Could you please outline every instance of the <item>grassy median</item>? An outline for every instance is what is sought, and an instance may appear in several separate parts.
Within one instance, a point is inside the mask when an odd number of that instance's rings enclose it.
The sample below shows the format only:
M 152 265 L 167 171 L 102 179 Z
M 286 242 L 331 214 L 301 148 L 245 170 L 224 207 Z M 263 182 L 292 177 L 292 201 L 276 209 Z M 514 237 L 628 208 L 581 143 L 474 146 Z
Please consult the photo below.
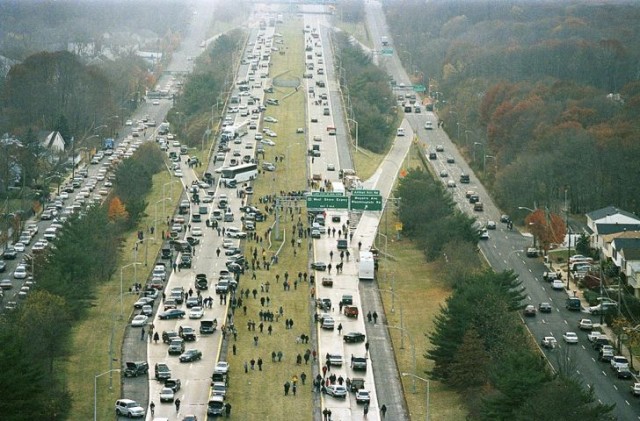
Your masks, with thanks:
M 392 339 L 399 371 L 413 373 L 424 378 L 428 378 L 427 372 L 432 368 L 432 362 L 423 357 L 430 344 L 426 334 L 432 330 L 434 318 L 439 312 L 440 307 L 452 291 L 438 276 L 444 269 L 439 262 L 427 263 L 424 256 L 409 239 L 405 238 L 395 230 L 399 222 L 392 206 L 383 215 L 380 231 L 388 236 L 388 259 L 382 258 L 377 281 L 380 289 L 388 290 L 393 288 L 396 296 L 394 303 L 390 294 L 382 294 L 382 300 L 389 325 L 402 327 L 407 330 L 411 340 L 406 335 L 403 341 L 399 330 L 390 329 L 390 334 Z M 440 420 L 452 420 L 465 419 L 467 414 L 464 401 L 462 397 L 437 381 L 430 381 L 430 418 Z M 416 379 L 414 388 L 414 378 L 407 376 L 401 378 L 410 414 L 412 419 L 426 419 L 426 383 Z M 403 167 L 409 169 L 423 166 L 416 147 L 413 145 Z M 416 366 L 414 371 L 413 351 L 411 339 L 415 344 L 415 358 Z
M 312 419 L 311 381 L 312 377 L 311 365 L 296 365 L 296 355 L 315 345 L 295 343 L 300 334 L 310 335 L 310 284 L 302 282 L 295 288 L 293 284 L 298 273 L 307 271 L 307 243 L 304 238 L 300 247 L 291 245 L 291 227 L 298 217 L 307 218 L 303 202 L 302 209 L 282 218 L 280 228 L 286 232 L 280 241 L 273 232 L 269 240 L 264 231 L 275 221 L 272 215 L 267 222 L 258 223 L 258 235 L 264 237 L 262 245 L 250 240 L 245 245 L 245 254 L 250 255 L 252 248 L 258 247 L 260 257 L 263 247 L 268 258 L 282 247 L 277 265 L 271 266 L 270 270 L 257 270 L 255 281 L 250 270 L 241 280 L 240 289 L 258 289 L 257 298 L 243 299 L 247 309 L 246 316 L 242 309 L 236 311 L 235 322 L 239 332 L 237 342 L 230 338 L 227 358 L 232 367 L 233 373 L 230 382 L 229 398 L 233 408 L 232 416 L 241 419 L 279 420 L 290 419 L 293 413 L 297 420 Z M 255 192 L 250 202 L 264 210 L 257 198 L 267 195 L 280 195 L 280 191 L 306 190 L 306 136 L 295 131 L 306 126 L 304 89 L 296 89 L 304 69 L 302 19 L 295 18 L 276 29 L 283 35 L 284 45 L 277 45 L 285 54 L 273 53 L 270 73 L 274 86 L 274 93 L 266 96 L 279 99 L 280 106 L 269 106 L 264 115 L 277 118 L 278 123 L 265 123 L 262 127 L 269 127 L 279 135 L 273 139 L 277 146 L 265 146 L 265 155 L 261 162 L 273 162 L 277 168 L 275 172 L 263 172 L 254 184 Z M 300 378 L 302 371 L 307 375 L 307 384 L 303 386 L 299 380 L 297 395 L 284 396 L 283 385 L 295 375 Z M 277 313 L 281 305 L 285 313 L 276 321 L 264 323 L 264 331 L 260 332 L 259 311 L 268 310 Z M 262 370 L 250 368 L 250 361 L 260 359 L 264 362 Z M 284 292 L 283 283 L 286 270 L 289 274 L 290 290 Z M 271 353 L 283 352 L 282 362 L 272 362 Z M 285 319 L 294 319 L 294 329 L 285 329 Z M 260 298 L 269 296 L 270 306 L 261 306 Z M 270 283 L 269 293 L 261 293 L 261 284 Z M 256 323 L 255 331 L 248 331 L 247 324 L 251 320 Z M 244 362 L 249 365 L 248 373 L 244 373 Z M 254 344 L 254 336 L 258 336 L 258 346 Z M 274 331 L 268 335 L 269 324 Z M 236 344 L 236 355 L 232 354 Z

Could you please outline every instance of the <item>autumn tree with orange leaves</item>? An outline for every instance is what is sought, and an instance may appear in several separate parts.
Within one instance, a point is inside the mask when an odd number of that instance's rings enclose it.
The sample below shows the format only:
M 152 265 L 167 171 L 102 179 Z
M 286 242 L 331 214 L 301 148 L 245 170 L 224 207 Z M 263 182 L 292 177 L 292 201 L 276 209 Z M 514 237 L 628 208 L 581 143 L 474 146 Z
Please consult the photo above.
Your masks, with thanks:
M 128 213 L 125 207 L 120 198 L 116 196 L 111 200 L 109 204 L 108 215 L 110 221 L 114 222 L 125 221 L 128 217 Z
M 538 242 L 540 248 L 544 250 L 545 252 L 549 250 L 551 244 L 557 244 L 563 242 L 567 231 L 565 221 L 560 215 L 541 209 L 537 209 L 525 218 L 525 222 L 529 230 Z

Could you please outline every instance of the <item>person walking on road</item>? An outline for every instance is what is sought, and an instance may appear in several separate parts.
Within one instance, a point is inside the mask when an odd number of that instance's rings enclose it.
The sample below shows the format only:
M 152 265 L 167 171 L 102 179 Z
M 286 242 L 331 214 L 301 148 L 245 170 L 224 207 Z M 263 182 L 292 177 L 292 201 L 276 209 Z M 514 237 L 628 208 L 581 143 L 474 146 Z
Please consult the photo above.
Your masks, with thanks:
M 152 401 L 151 400 L 150 407 L 150 412 L 153 417 L 154 415 L 155 407 L 155 403 Z
M 378 315 L 376 311 L 374 311 L 372 315 L 374 324 L 377 324 Z
M 381 415 L 381 416 L 384 420 L 386 414 L 387 408 L 385 404 L 383 404 L 380 409 Z
M 339 336 L 340 335 L 341 335 L 342 330 L 343 328 L 341 323 L 340 322 L 337 328 Z
M 181 402 L 180 399 L 176 399 L 174 403 L 175 403 L 176 411 L 177 412 L 179 412 Z

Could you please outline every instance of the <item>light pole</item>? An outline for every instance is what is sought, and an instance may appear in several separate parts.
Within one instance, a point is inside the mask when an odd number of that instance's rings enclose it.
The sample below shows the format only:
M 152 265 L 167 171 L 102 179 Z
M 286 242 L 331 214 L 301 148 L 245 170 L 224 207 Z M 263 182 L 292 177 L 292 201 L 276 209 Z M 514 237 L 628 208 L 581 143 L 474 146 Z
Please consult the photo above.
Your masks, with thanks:
M 476 149 L 475 147 L 479 145 L 480 146 L 482 146 L 483 152 L 483 156 L 484 154 L 484 144 L 479 142 L 474 142 L 473 145 L 473 162 L 475 162 L 476 158 Z
M 355 120 L 351 118 L 347 118 L 347 121 L 350 121 L 354 123 L 355 125 L 355 147 L 356 155 L 358 152 L 358 136 L 359 132 L 358 127 L 358 122 Z
M 415 372 L 417 368 L 416 356 L 415 349 L 415 344 L 412 338 L 404 327 L 393 326 L 389 325 L 383 325 L 386 327 L 392 329 L 396 329 L 401 331 L 401 338 L 402 336 L 403 338 L 405 334 L 409 339 L 412 347 L 412 355 L 413 371 Z M 417 393 L 416 392 L 415 380 L 413 383 L 413 393 Z
M 158 218 L 157 213 L 158 213 L 157 206 L 160 202 L 163 202 L 163 216 L 166 215 L 166 212 L 164 212 L 164 202 L 166 201 L 170 201 L 173 199 L 169 198 L 165 198 L 158 200 L 155 204 L 155 213 L 154 218 L 155 216 L 154 223 L 154 239 L 157 231 L 157 222 Z M 161 239 L 164 240 L 164 239 L 165 238 Z
M 426 421 L 430 421 L 430 399 L 429 395 L 430 389 L 430 380 L 428 379 L 423 378 L 414 374 L 406 372 L 402 372 L 402 376 L 409 376 L 413 378 L 414 380 L 414 394 L 415 392 L 415 379 L 419 379 L 427 384 L 426 405 Z
M 123 270 L 128 267 L 133 266 L 136 268 L 136 266 L 141 264 L 143 263 L 138 262 L 134 262 L 121 267 L 120 274 L 120 298 L 121 312 L 120 317 L 122 321 L 123 317 L 124 311 L 123 302 Z M 137 280 L 137 268 L 134 273 L 134 280 Z
M 484 155 L 483 164 L 483 172 L 485 172 L 486 163 L 486 159 L 488 158 L 492 158 L 493 159 L 495 164 L 496 170 L 497 172 L 497 160 L 495 156 L 491 155 Z
M 94 421 L 97 421 L 97 380 L 98 378 L 111 373 L 115 372 L 119 372 L 122 370 L 118 369 L 112 369 L 105 372 L 95 375 L 94 380 Z

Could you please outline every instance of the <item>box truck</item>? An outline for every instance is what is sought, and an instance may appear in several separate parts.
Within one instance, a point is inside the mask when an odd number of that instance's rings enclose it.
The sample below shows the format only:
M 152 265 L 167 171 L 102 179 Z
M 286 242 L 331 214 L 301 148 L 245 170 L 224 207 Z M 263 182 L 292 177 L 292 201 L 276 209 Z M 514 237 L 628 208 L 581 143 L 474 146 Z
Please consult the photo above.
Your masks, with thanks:
M 375 276 L 375 265 L 374 256 L 372 252 L 368 251 L 361 251 L 359 261 L 359 280 L 374 280 Z

